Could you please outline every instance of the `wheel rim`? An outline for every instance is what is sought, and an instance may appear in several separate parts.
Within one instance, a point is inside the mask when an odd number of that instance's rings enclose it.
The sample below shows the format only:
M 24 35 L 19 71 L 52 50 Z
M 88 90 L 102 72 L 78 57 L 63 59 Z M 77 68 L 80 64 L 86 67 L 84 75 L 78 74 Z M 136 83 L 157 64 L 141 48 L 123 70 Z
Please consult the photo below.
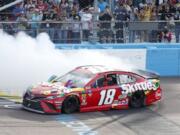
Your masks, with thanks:
M 64 107 L 66 113 L 71 113 L 76 111 L 77 109 L 77 103 L 76 99 L 70 98 L 67 103 L 66 102 L 65 109 Z
M 141 107 L 142 106 L 144 101 L 144 97 L 143 93 L 139 92 L 138 93 L 134 93 L 133 97 L 132 95 L 131 105 L 134 107 Z

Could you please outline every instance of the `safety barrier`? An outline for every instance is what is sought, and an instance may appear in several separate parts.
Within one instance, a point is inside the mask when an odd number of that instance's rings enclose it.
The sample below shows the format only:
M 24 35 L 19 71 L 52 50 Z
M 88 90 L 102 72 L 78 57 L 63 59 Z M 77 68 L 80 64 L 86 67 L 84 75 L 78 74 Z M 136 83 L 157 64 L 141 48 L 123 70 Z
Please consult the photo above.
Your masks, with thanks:
M 138 21 L 130 21 L 124 22 L 115 20 L 113 21 L 84 21 L 73 20 L 69 21 L 68 20 L 64 21 L 56 21 L 11 21 L 5 22 L 0 21 L 0 29 L 2 29 L 9 34 L 14 35 L 21 31 L 23 31 L 32 37 L 36 37 L 40 33 L 44 32 L 48 34 L 50 38 L 54 43 L 69 44 L 73 44 L 75 43 L 80 44 L 83 42 L 97 42 L 103 44 L 107 44 L 112 43 L 116 44 L 123 43 L 141 43 L 145 42 L 156 43 L 162 42 L 161 43 L 167 42 L 172 43 L 178 43 L 180 40 L 180 21 L 173 21 L 173 25 L 171 26 L 168 21 L 150 21 L 146 22 Z
M 158 73 L 162 76 L 180 76 L 180 43 L 152 43 L 145 43 L 137 44 L 133 43 L 125 44 L 93 44 L 85 43 L 83 44 L 72 44 L 70 45 L 56 44 L 56 48 L 63 50 L 67 50 L 84 49 L 93 49 L 106 50 L 107 52 L 110 50 L 117 50 L 117 49 L 122 51 L 122 49 L 127 49 L 124 51 L 131 50 L 136 50 L 136 54 L 137 54 L 137 50 L 142 50 L 143 48 L 146 52 L 145 67 L 146 69 L 154 71 Z M 128 58 L 128 53 L 130 52 L 127 52 L 127 56 Z M 137 58 L 139 58 L 138 55 Z

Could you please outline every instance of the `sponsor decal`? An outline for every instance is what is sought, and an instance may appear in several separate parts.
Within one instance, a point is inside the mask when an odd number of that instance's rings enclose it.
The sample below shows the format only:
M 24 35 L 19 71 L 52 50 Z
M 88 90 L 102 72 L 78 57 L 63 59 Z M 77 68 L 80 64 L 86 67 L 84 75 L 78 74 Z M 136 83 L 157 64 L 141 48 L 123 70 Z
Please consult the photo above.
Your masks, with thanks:
M 118 99 L 120 100 L 126 98 L 127 96 L 127 94 L 122 93 L 122 95 L 119 95 Z
M 126 99 L 118 100 L 114 100 L 112 106 L 124 105 L 128 105 L 129 100 L 127 99 L 129 98 L 124 98 Z
M 149 91 L 146 91 L 144 92 L 146 96 L 147 95 L 151 92 Z
M 161 95 L 161 91 L 156 91 L 155 96 L 156 100 L 157 99 L 161 98 L 162 94 Z
M 92 90 L 87 90 L 87 92 L 88 96 L 92 96 Z
M 82 94 L 81 97 L 82 101 L 81 105 L 87 105 L 86 98 L 86 94 Z
M 132 84 L 125 84 L 121 85 L 122 90 L 122 94 L 125 94 L 132 93 L 139 90 L 145 90 L 143 91 L 150 90 L 148 91 L 153 90 L 154 90 L 154 91 L 158 89 L 159 85 L 159 80 L 151 80 L 143 82 Z
M 120 105 L 128 105 L 128 100 L 129 102 L 128 98 L 121 100 L 117 103 Z
M 65 93 L 62 93 L 58 96 L 63 97 L 65 96 Z
M 118 102 L 118 100 L 114 100 L 113 103 L 113 105 L 118 105 L 119 100 Z

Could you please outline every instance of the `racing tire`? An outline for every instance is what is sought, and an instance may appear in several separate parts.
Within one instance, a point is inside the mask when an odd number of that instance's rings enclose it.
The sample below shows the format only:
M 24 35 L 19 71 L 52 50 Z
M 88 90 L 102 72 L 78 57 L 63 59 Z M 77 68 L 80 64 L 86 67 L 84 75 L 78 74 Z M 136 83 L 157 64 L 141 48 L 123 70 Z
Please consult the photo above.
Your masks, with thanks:
M 79 102 L 77 97 L 73 96 L 70 96 L 68 97 L 64 100 L 62 108 L 62 112 L 68 114 L 73 113 L 79 111 Z
M 138 91 L 134 92 L 130 98 L 129 106 L 133 108 L 139 108 L 144 106 L 145 104 L 145 96 L 144 91 Z

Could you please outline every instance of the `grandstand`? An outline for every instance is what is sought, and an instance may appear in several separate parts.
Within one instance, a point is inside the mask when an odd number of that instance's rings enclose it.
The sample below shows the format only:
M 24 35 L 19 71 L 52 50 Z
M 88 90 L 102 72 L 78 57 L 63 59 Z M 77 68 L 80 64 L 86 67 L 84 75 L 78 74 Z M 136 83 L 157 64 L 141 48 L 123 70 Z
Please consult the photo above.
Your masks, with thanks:
M 29 35 L 33 37 L 37 37 L 38 33 L 44 32 L 48 33 L 51 39 L 55 43 L 80 43 L 84 42 L 115 43 L 123 43 L 146 42 L 175 42 L 179 43 L 180 33 L 180 0 L 168 0 L 164 1 L 160 0 L 113 0 L 115 1 L 107 0 L 5 0 L 0 0 L 0 27 L 5 31 L 10 34 L 15 34 L 20 31 L 25 31 Z

